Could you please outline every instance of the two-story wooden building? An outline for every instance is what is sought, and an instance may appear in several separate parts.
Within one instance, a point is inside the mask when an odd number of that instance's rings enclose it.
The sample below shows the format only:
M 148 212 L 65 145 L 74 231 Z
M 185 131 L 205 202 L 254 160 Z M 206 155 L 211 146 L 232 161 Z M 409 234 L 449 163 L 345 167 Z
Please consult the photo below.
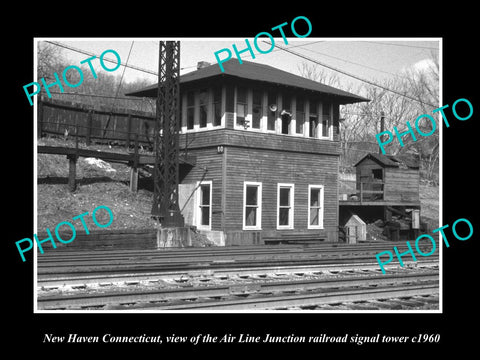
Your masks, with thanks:
M 196 166 L 181 168 L 180 205 L 186 224 L 194 225 L 219 245 L 256 244 L 287 235 L 338 241 L 339 111 L 339 105 L 368 100 L 359 96 L 262 64 L 232 59 L 224 64 L 225 71 L 221 72 L 219 66 L 200 63 L 198 70 L 180 76 L 181 116 L 180 148 L 196 158 Z M 149 97 L 157 97 L 157 84 L 129 95 Z

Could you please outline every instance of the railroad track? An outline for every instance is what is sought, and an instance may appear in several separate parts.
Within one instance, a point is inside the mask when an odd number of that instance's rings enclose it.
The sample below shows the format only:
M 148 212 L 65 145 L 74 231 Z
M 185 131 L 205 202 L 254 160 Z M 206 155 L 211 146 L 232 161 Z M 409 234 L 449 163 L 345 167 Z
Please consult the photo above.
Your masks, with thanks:
M 72 309 L 199 310 L 264 309 L 316 307 L 337 302 L 366 301 L 403 296 L 431 296 L 438 292 L 438 256 L 433 255 L 415 262 L 404 259 L 405 267 L 400 268 L 398 260 L 386 266 L 389 274 L 382 275 L 374 254 L 392 248 L 392 243 L 357 245 L 324 244 L 313 246 L 268 246 L 221 248 L 141 250 L 57 251 L 53 251 L 37 257 L 37 307 L 41 310 Z M 396 244 L 400 251 L 405 251 L 401 244 Z
M 404 297 L 435 295 L 438 291 L 439 274 L 437 270 L 426 270 L 419 272 L 408 272 L 400 271 L 393 275 L 379 275 L 372 271 L 367 275 L 357 274 L 353 276 L 335 277 L 304 278 L 296 280 L 249 279 L 221 284 L 215 281 L 213 285 L 195 286 L 179 286 L 163 288 L 140 287 L 128 288 L 108 287 L 107 290 L 101 288 L 93 291 L 74 291 L 67 294 L 44 294 L 38 298 L 38 306 L 39 310 L 74 309 L 146 310 L 225 310 L 270 309 L 301 307 L 314 307 L 335 303 L 361 302 Z
M 40 281 L 48 280 L 87 277 L 108 277 L 131 273 L 141 276 L 154 273 L 176 272 L 214 271 L 220 269 L 272 267 L 303 266 L 376 263 L 375 254 L 389 247 L 385 244 L 369 244 L 356 246 L 327 246 L 305 247 L 293 246 L 283 247 L 275 246 L 255 248 L 224 248 L 202 249 L 150 250 L 131 250 L 75 252 L 51 252 L 46 256 L 38 256 L 37 267 L 37 274 Z M 428 260 L 439 260 L 433 256 Z

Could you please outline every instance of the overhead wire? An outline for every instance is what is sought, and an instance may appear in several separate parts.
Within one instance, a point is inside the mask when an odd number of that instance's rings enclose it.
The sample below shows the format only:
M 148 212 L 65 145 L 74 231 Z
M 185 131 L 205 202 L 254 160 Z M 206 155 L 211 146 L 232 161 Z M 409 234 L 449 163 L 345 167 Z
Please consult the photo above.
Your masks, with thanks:
M 308 48 L 304 48 L 304 50 L 328 57 L 338 60 L 355 65 L 362 67 L 379 72 L 395 76 L 395 77 L 399 77 L 407 79 L 407 77 L 397 74 L 371 67 L 366 65 L 336 57 L 332 55 L 327 54 L 314 50 Z
M 107 120 L 104 128 L 103 137 L 105 137 L 106 132 L 111 119 L 111 114 L 113 111 L 113 109 L 117 100 L 119 91 L 122 83 L 126 68 L 126 65 L 123 69 L 123 71 L 118 85 L 117 88 L 115 96 L 111 106 L 111 111 Z M 134 41 L 132 41 L 125 65 L 128 64 L 132 49 L 133 49 Z
M 405 44 L 395 43 L 389 43 L 377 41 L 363 41 L 364 42 L 376 44 L 386 45 L 395 46 L 408 47 L 413 48 L 417 48 L 433 50 L 439 51 L 439 48 L 422 46 L 409 45 Z
M 319 61 L 305 55 L 275 44 L 274 46 L 287 52 L 327 68 L 353 78 L 359 81 L 364 82 L 387 91 L 391 92 L 421 104 L 425 104 L 433 107 L 437 107 L 438 105 L 431 104 L 410 96 L 404 93 L 394 90 L 382 85 L 376 83 L 372 81 L 350 73 Z M 272 44 L 266 41 L 264 42 L 268 44 Z
M 61 47 L 65 48 L 69 50 L 84 54 L 90 56 L 100 57 L 96 54 L 64 44 L 52 41 L 48 41 L 46 40 L 45 42 Z M 120 63 L 120 65 L 126 67 L 143 72 L 158 76 L 157 72 L 142 68 L 137 66 Z M 103 61 L 107 61 L 115 64 L 119 64 L 118 63 L 117 61 L 106 58 L 104 58 Z

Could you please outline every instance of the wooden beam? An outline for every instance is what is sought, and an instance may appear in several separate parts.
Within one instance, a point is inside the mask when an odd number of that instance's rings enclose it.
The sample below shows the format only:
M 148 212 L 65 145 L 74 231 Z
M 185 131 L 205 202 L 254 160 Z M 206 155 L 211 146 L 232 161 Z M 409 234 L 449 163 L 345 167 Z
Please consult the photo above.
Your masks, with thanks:
M 137 192 L 138 188 L 138 168 L 132 166 L 131 168 L 130 166 L 130 191 L 135 192 Z
M 69 174 L 68 183 L 69 189 L 72 193 L 76 190 L 76 167 L 77 157 L 74 155 L 68 155 L 67 157 L 69 161 Z

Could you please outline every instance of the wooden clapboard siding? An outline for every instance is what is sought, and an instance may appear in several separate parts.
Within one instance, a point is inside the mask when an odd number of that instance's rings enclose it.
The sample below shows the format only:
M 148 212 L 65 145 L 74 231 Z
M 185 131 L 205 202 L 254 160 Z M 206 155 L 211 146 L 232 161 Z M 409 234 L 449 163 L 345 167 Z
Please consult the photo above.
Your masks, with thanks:
M 385 168 L 385 200 L 390 201 L 419 201 L 419 173 L 418 169 Z
M 363 159 L 356 165 L 357 185 L 357 191 L 360 192 L 360 181 L 370 184 L 363 186 L 363 190 L 376 190 L 375 183 L 383 182 L 383 200 L 389 202 L 397 202 L 400 204 L 403 202 L 414 202 L 419 201 L 419 182 L 420 176 L 418 168 L 412 167 L 408 167 L 404 164 L 400 162 L 395 162 L 393 166 L 381 162 L 394 162 L 390 160 L 381 158 L 374 160 L 381 155 L 370 155 Z M 375 169 L 382 169 L 383 173 L 383 180 L 374 180 L 371 171 Z
M 320 154 L 338 155 L 340 149 L 339 142 L 335 141 L 307 138 L 296 136 L 240 130 L 228 129 L 216 129 L 214 130 L 183 134 L 180 137 L 180 148 L 183 149 L 187 146 L 188 151 L 198 148 L 203 148 L 207 146 L 234 146 L 259 149 L 274 149 L 279 151 Z
M 234 230 L 241 229 L 243 224 L 243 189 L 245 181 L 262 182 L 262 230 L 266 231 L 277 230 L 277 195 L 278 183 L 287 183 L 295 185 L 294 210 L 294 230 L 280 230 L 284 232 L 321 232 L 317 230 L 308 230 L 308 185 L 324 185 L 324 228 L 330 230 L 336 228 L 338 215 L 337 211 L 337 166 L 338 158 L 334 156 L 291 153 L 268 150 L 255 150 L 229 146 L 227 162 L 227 192 L 226 199 L 227 203 L 226 224 L 227 230 Z
M 221 230 L 222 216 L 222 154 L 219 154 L 216 147 L 206 147 L 204 148 L 197 148 L 189 151 L 189 155 L 192 155 L 196 157 L 196 164 L 194 167 L 186 169 L 187 173 L 180 173 L 180 179 L 181 183 L 188 184 L 195 184 L 200 181 L 212 181 L 212 230 Z
M 243 201 L 245 181 L 262 183 L 262 233 L 280 232 L 285 233 L 314 233 L 333 241 L 337 240 L 338 212 L 338 198 L 337 194 L 339 149 L 337 141 L 310 139 L 229 129 L 217 129 L 188 135 L 182 134 L 180 147 L 185 151 L 185 145 L 188 144 L 188 154 L 196 157 L 197 163 L 187 174 L 181 174 L 181 183 L 192 183 L 202 180 L 212 180 L 212 230 L 221 230 L 225 232 L 242 231 L 243 225 Z M 278 183 L 294 184 L 294 229 L 277 230 L 277 199 Z M 324 229 L 308 229 L 308 185 L 324 185 Z

